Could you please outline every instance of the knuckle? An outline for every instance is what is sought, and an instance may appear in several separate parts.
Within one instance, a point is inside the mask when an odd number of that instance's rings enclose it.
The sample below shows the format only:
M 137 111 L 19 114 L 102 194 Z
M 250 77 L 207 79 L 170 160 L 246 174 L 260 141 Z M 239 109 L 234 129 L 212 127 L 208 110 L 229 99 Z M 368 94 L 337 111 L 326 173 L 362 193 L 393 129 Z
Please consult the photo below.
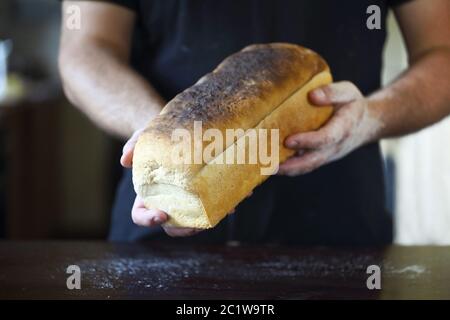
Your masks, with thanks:
M 338 143 L 341 139 L 342 136 L 340 136 L 334 135 L 336 136 L 332 136 L 331 141 L 332 144 L 334 145 Z
M 348 81 L 347 82 L 349 86 L 350 87 L 354 89 L 357 89 L 356 85 L 352 82 Z
M 357 91 L 357 88 L 355 84 L 353 82 L 346 80 L 347 81 L 343 81 L 343 85 L 349 89 L 355 90 L 356 89 Z
M 316 158 L 313 160 L 302 168 L 302 169 L 298 171 L 302 174 L 310 173 L 311 172 L 318 168 L 321 164 L 321 158 Z
M 348 131 L 349 133 L 350 128 L 350 124 L 348 121 L 344 121 L 342 126 L 337 131 L 335 136 L 336 140 L 335 139 L 335 144 L 341 141 L 342 141 L 345 136 Z
M 335 135 L 328 134 L 330 135 L 326 135 L 323 140 L 323 144 L 327 146 L 330 145 L 334 144 L 338 141 L 338 137 Z
M 334 155 L 340 154 L 343 149 L 343 145 L 342 144 L 338 144 L 335 148 L 333 154 L 334 152 Z
M 346 139 L 350 137 L 350 131 L 348 127 L 345 131 L 344 129 L 342 135 L 341 134 L 342 139 L 340 139 L 341 141 Z
M 359 89 L 353 82 L 347 81 L 343 81 L 343 87 L 342 89 L 346 91 L 348 95 L 354 98 L 358 98 L 362 96 L 362 95 Z
M 326 136 L 323 141 L 324 143 L 322 144 L 327 145 L 329 145 L 333 143 L 334 141 L 334 140 L 333 136 Z
M 330 98 L 334 96 L 335 86 L 334 84 L 328 84 L 330 85 L 326 85 L 322 87 L 321 86 L 322 91 L 325 95 L 326 97 Z

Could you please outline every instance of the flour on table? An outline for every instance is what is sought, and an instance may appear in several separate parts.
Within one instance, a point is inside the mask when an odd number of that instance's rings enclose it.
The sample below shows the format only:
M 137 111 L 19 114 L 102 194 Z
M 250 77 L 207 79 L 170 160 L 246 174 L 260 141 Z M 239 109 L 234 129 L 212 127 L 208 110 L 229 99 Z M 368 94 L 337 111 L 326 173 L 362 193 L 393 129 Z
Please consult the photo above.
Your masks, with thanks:
M 411 266 L 407 266 L 401 269 L 392 270 L 391 273 L 399 274 L 406 273 L 411 273 L 420 274 L 425 272 L 426 270 L 427 269 L 423 266 L 419 265 L 409 265 Z

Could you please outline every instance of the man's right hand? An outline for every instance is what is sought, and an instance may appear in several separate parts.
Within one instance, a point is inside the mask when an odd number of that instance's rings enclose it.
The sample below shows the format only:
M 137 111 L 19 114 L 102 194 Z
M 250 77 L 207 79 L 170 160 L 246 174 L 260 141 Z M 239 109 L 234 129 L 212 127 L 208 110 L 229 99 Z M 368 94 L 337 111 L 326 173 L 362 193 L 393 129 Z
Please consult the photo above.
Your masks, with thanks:
M 154 227 L 152 226 L 162 225 L 162 227 L 169 236 L 176 237 L 190 236 L 196 234 L 202 230 L 200 229 L 171 227 L 163 225 L 169 218 L 166 212 L 156 209 L 147 209 L 144 204 L 143 200 L 138 196 L 136 196 L 131 213 L 132 219 L 135 224 L 146 227 Z M 127 168 L 131 168 L 132 164 L 134 148 L 139 137 L 143 131 L 142 129 L 135 132 L 132 136 L 126 143 L 123 148 L 123 153 L 120 160 L 121 165 Z

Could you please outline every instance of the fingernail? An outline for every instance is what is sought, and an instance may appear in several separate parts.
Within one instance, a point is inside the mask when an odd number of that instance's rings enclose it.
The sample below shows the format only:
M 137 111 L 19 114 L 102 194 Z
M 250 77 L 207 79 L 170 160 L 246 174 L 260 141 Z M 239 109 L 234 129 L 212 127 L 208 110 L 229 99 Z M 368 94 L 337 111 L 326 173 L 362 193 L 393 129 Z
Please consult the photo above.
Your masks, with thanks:
M 314 95 L 316 99 L 318 99 L 322 100 L 326 99 L 326 97 L 325 93 L 322 89 L 318 88 L 320 89 L 315 89 L 313 92 Z
M 298 143 L 296 140 L 292 140 L 287 142 L 287 147 L 289 148 L 293 148 L 297 147 Z
M 127 168 L 131 166 L 127 163 L 125 155 L 126 154 L 122 154 L 121 158 L 120 158 L 119 162 L 122 166 Z
M 163 221 L 160 217 L 156 217 L 153 219 L 154 223 L 159 224 L 163 223 Z

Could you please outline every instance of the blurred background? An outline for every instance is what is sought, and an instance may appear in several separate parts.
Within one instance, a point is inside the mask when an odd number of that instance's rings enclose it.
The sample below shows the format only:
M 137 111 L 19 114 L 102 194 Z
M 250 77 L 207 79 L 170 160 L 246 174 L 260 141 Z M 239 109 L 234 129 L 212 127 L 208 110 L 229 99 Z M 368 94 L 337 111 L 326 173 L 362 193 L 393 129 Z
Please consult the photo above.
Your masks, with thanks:
M 0 100 L 0 214 L 1 236 L 14 239 L 47 238 L 101 238 L 106 236 L 109 225 L 109 215 L 120 170 L 118 162 L 121 150 L 121 142 L 114 140 L 99 130 L 83 115 L 66 101 L 63 95 L 57 68 L 57 59 L 61 13 L 60 2 L 55 0 L 0 0 L 0 40 L 11 40 L 2 42 L 3 51 L 9 51 L 7 87 Z M 5 64 L 0 58 L 0 65 Z
M 15 239 L 72 238 L 106 238 L 109 222 L 109 216 L 116 186 L 121 172 L 118 162 L 122 143 L 108 136 L 97 128 L 83 115 L 67 102 L 63 95 L 57 69 L 57 55 L 61 14 L 59 0 L 0 0 L 0 238 Z M 398 139 L 392 139 L 382 142 L 386 166 L 387 206 L 394 214 L 396 234 L 395 242 L 402 244 L 450 244 L 450 118 L 413 135 Z M 388 40 L 385 51 L 383 82 L 388 83 L 407 67 L 407 60 L 403 41 L 394 17 L 390 14 L 388 20 Z

